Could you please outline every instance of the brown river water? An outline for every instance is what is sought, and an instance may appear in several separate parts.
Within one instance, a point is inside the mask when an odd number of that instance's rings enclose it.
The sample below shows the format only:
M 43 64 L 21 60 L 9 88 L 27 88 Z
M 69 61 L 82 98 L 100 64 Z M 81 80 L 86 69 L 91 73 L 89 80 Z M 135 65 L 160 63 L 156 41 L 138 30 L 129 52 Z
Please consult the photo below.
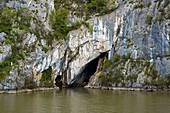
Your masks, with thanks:
M 15 94 L 0 94 L 0 113 L 170 113 L 170 92 L 144 92 L 122 91 L 104 90 L 98 89 L 94 89 L 74 88 L 70 88 L 66 89 L 63 89 L 59 91 L 48 91 L 27 93 Z

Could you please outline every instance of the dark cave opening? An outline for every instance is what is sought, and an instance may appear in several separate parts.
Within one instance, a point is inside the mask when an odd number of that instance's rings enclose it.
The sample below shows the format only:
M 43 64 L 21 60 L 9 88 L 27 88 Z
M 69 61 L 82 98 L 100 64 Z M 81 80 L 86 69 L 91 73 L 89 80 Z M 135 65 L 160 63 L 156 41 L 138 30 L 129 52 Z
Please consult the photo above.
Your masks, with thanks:
M 105 53 L 101 53 L 99 56 L 88 63 L 81 68 L 78 75 L 72 80 L 72 84 L 69 86 L 83 86 L 88 84 L 90 77 L 94 74 L 95 74 L 96 71 L 98 66 L 99 59 L 104 58 L 107 54 L 107 52 L 103 52 Z
M 62 83 L 61 76 L 59 74 L 55 79 L 55 85 L 58 87 L 62 87 Z
M 99 60 L 105 58 L 103 57 L 107 57 L 108 55 L 108 51 L 106 52 L 101 53 L 98 57 L 97 57 L 91 61 L 87 63 L 87 64 L 82 67 L 77 75 L 72 81 L 70 85 L 65 85 L 68 87 L 72 87 L 83 86 L 87 85 L 91 76 L 94 75 L 98 68 Z M 59 87 L 61 87 L 65 86 L 63 83 L 63 77 L 60 75 L 58 75 L 55 80 L 55 85 Z M 65 77 L 64 79 L 66 79 Z

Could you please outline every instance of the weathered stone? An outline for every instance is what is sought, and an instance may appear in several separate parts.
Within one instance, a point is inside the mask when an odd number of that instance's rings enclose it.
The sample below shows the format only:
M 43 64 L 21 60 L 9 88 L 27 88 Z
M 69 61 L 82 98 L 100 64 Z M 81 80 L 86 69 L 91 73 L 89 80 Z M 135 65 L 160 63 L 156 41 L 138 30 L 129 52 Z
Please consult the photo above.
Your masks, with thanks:
M 0 63 L 4 61 L 10 57 L 12 53 L 11 46 L 12 45 L 2 45 L 4 46 L 0 46 Z
M 1 33 L 0 34 L 0 42 L 2 42 L 6 40 L 4 36 L 7 34 L 3 32 Z
M 53 70 L 53 82 L 58 75 L 62 76 L 62 80 L 64 84 L 71 85 L 77 81 L 81 83 L 85 82 L 86 76 L 83 74 L 91 62 L 98 58 L 102 53 L 108 53 L 107 57 L 110 59 L 114 54 L 118 54 L 121 56 L 131 53 L 132 59 L 145 58 L 151 59 L 151 63 L 155 63 L 156 70 L 157 68 L 159 74 L 165 76 L 170 74 L 170 65 L 168 57 L 165 57 L 165 54 L 170 54 L 169 39 L 169 21 L 165 19 L 161 22 L 157 21 L 149 26 L 146 22 L 147 14 L 154 16 L 152 21 L 159 15 L 157 3 L 153 1 L 150 7 L 136 8 L 134 8 L 134 4 L 130 4 L 128 0 L 126 3 L 121 0 L 116 1 L 116 5 L 120 4 L 119 8 L 112 12 L 112 13 L 97 17 L 93 17 L 88 21 L 93 28 L 93 30 L 91 31 L 83 25 L 79 29 L 72 31 L 68 34 L 68 41 L 61 40 L 59 41 L 54 40 L 51 46 L 52 50 L 49 49 L 46 53 L 41 49 L 43 48 L 37 45 L 41 44 L 45 47 L 47 47 L 46 41 L 42 40 L 38 40 L 35 34 L 27 33 L 23 38 L 24 40 L 22 44 L 23 46 L 26 44 L 30 45 L 35 43 L 35 52 L 31 52 L 29 57 L 28 55 L 25 60 L 21 60 L 19 66 L 22 70 L 22 74 L 28 76 L 34 75 L 35 81 L 39 82 L 40 77 L 40 73 L 47 69 L 51 66 Z M 45 28 L 50 29 L 49 24 L 49 17 L 47 17 L 54 9 L 54 0 L 40 0 L 38 4 L 37 1 L 31 0 L 22 0 L 18 1 L 10 1 L 7 4 L 8 7 L 12 7 L 14 8 L 19 6 L 23 7 L 27 6 L 30 11 L 37 10 L 37 19 L 45 24 Z M 9 79 L 21 78 L 20 81 L 24 80 L 24 77 L 20 75 L 16 72 L 14 72 L 18 70 L 13 69 L 10 73 L 12 78 L 6 77 L 3 83 L 6 89 L 17 88 L 16 82 L 10 84 L 6 84 Z M 7 56 L 11 54 L 11 45 L 0 45 L 0 50 L 4 50 L 0 54 L 0 62 L 3 62 Z M 142 71 L 138 76 L 136 83 L 132 84 L 129 80 L 126 83 L 128 87 L 132 85 L 134 87 L 142 87 L 140 83 L 144 83 L 144 80 L 146 77 Z M 81 20 L 81 18 L 74 17 L 69 20 L 72 22 L 77 20 Z M 34 30 L 35 26 L 31 21 L 31 25 Z M 90 81 L 99 86 L 101 85 L 96 82 Z M 96 72 L 88 74 L 88 77 L 94 74 Z M 157 60 L 157 56 L 161 56 L 161 58 Z M 145 0 L 146 3 L 150 2 L 150 0 Z M 20 82 L 21 86 L 25 83 L 24 82 Z M 35 16 L 33 12 L 32 14 L 33 18 Z M 44 6 L 47 4 L 48 8 Z M 126 65 L 127 67 L 132 65 Z M 119 86 L 123 86 L 120 83 Z M 6 50 L 3 49 L 5 46 Z M 95 67 L 94 72 L 96 69 L 96 65 Z M 135 73 L 136 69 L 133 70 Z M 0 88 L 2 88 L 1 85 L 0 83 Z M 95 81 L 97 79 L 94 77 Z
M 109 90 L 109 88 L 107 87 L 101 87 L 101 89 L 105 90 Z

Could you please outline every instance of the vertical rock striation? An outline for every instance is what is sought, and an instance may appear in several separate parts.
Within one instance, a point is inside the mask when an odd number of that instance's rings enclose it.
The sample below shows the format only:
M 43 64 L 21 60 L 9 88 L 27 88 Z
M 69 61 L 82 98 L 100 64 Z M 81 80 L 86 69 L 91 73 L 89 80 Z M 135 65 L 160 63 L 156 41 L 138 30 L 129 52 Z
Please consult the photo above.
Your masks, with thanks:
M 123 1 L 119 0 L 120 3 L 118 8 L 111 13 L 103 16 L 98 16 L 93 17 L 88 21 L 93 28 L 92 30 L 88 29 L 86 26 L 82 25 L 79 29 L 69 32 L 67 41 L 62 40 L 58 41 L 54 40 L 51 46 L 52 48 L 45 53 L 39 45 L 40 44 L 47 46 L 47 42 L 44 39 L 38 40 L 37 37 L 33 34 L 28 33 L 25 37 L 25 41 L 23 41 L 23 45 L 35 43 L 35 47 L 36 51 L 31 53 L 29 57 L 28 55 L 25 60 L 21 60 L 19 66 L 16 68 L 13 67 L 10 76 L 5 77 L 5 79 L 1 81 L 0 89 L 13 89 L 17 87 L 23 87 L 24 83 L 24 77 L 29 76 L 34 76 L 34 80 L 39 84 L 43 71 L 51 66 L 53 70 L 52 79 L 55 84 L 55 78 L 60 75 L 63 83 L 63 84 L 67 85 L 78 84 L 82 84 L 83 82 L 97 71 L 97 66 L 100 58 L 104 58 L 105 57 L 109 59 L 114 55 L 117 54 L 121 56 L 130 54 L 133 59 L 143 58 L 145 59 L 149 59 L 151 63 L 153 63 L 156 70 L 158 71 L 159 75 L 170 75 L 170 62 L 169 58 L 170 50 L 169 32 L 170 34 L 169 25 L 169 21 L 168 16 L 165 12 L 164 19 L 160 21 L 158 15 L 162 15 L 160 11 L 158 11 L 160 7 L 164 7 L 164 0 L 160 3 L 152 0 L 145 0 L 140 4 L 143 4 L 143 7 L 137 7 L 137 2 Z M 45 0 L 39 1 L 42 3 L 36 4 L 36 1 L 30 0 L 22 0 L 22 2 L 10 1 L 7 5 L 10 7 L 15 7 L 19 5 L 27 5 L 30 10 L 38 10 L 38 19 L 44 23 L 47 29 L 51 29 L 48 24 L 49 21 L 48 16 L 52 10 L 54 10 L 54 0 Z M 11 45 L 0 45 L 0 62 L 2 62 L 10 55 L 11 51 Z M 87 68 L 95 68 L 92 73 L 88 72 Z M 168 12 L 168 7 L 165 7 L 163 11 Z M 3 37 L 3 33 L 1 32 L 0 37 Z M 0 43 L 2 41 L 6 39 L 1 38 Z M 147 20 L 151 16 L 151 20 Z M 32 24 L 33 29 L 34 28 L 34 24 Z M 7 48 L 5 50 L 2 48 Z

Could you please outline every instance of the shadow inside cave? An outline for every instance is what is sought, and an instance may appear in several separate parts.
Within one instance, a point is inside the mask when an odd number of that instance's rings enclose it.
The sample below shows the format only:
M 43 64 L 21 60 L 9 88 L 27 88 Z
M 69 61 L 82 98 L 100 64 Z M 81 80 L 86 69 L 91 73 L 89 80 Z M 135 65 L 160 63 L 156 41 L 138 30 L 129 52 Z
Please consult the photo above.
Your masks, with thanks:
M 97 57 L 82 67 L 76 77 L 74 78 L 69 86 L 71 87 L 74 86 L 82 86 L 87 85 L 91 76 L 94 75 L 97 70 L 98 65 L 99 61 L 99 59 L 103 58 L 102 59 L 106 56 L 108 56 L 108 52 L 104 52 L 102 53 Z

